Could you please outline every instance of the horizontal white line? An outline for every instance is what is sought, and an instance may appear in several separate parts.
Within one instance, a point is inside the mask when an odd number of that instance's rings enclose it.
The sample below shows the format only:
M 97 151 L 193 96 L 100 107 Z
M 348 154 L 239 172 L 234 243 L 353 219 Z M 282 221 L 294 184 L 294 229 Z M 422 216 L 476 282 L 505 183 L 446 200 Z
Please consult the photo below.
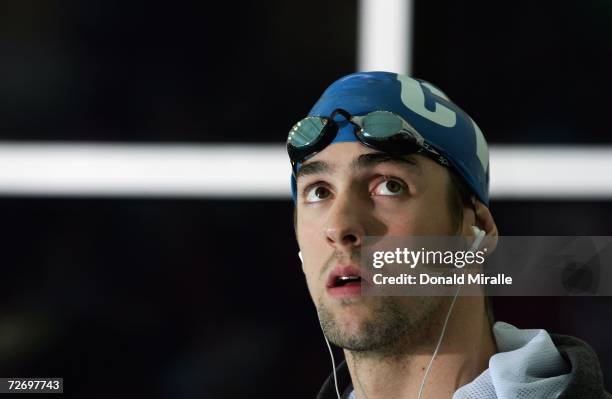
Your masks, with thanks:
M 88 196 L 121 197 L 127 196 L 178 197 L 261 198 L 288 198 L 290 194 L 290 165 L 283 145 L 214 145 L 192 144 L 120 144 L 98 143 L 0 142 L 0 195 L 51 196 Z M 578 146 L 566 147 L 544 146 L 498 146 L 491 146 L 491 196 L 496 199 L 587 199 L 612 198 L 612 146 Z
M 281 145 L 207 145 L 185 144 L 119 144 L 97 143 L 90 144 L 12 143 L 0 143 L 0 193 L 22 195 L 65 195 L 195 197 L 290 197 L 290 168 L 286 153 Z
M 601 199 L 612 198 L 612 146 L 608 145 L 570 146 L 543 146 L 539 145 L 525 146 L 498 146 L 490 148 L 491 197 L 504 199 L 519 198 Z

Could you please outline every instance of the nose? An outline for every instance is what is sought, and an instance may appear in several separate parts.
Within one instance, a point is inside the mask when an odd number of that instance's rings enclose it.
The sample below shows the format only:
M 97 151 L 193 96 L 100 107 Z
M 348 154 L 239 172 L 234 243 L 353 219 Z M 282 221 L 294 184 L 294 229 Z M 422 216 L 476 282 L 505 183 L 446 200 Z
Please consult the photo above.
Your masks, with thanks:
M 342 250 L 348 252 L 360 247 L 363 243 L 365 233 L 363 217 L 365 213 L 357 201 L 353 201 L 349 198 L 342 199 L 338 197 L 329 211 L 329 216 L 326 224 L 324 233 L 329 244 L 337 250 Z

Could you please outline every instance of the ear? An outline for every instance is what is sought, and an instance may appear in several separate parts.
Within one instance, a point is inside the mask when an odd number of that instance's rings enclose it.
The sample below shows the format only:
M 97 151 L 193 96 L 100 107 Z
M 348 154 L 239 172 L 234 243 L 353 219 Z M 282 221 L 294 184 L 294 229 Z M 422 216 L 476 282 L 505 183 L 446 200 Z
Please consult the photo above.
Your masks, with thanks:
M 478 227 L 486 232 L 486 235 L 483 242 L 483 247 L 487 247 L 489 253 L 492 253 L 497 245 L 498 239 L 498 230 L 492 215 L 489 209 L 481 202 L 475 199 L 474 203 L 475 219 L 475 223 Z

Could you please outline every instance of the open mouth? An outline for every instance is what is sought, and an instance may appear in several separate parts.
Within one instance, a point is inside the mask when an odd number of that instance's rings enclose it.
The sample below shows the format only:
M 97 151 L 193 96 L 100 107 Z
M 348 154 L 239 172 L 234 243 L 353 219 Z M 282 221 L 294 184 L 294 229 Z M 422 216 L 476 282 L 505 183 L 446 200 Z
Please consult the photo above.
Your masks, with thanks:
M 334 288 L 336 287 L 340 287 L 352 285 L 360 285 L 361 283 L 361 277 L 356 275 L 346 275 L 341 276 L 338 276 L 334 279 L 332 287 Z
M 362 285 L 362 270 L 356 265 L 338 265 L 332 269 L 328 277 L 326 286 L 329 294 L 335 297 L 347 297 L 360 296 Z

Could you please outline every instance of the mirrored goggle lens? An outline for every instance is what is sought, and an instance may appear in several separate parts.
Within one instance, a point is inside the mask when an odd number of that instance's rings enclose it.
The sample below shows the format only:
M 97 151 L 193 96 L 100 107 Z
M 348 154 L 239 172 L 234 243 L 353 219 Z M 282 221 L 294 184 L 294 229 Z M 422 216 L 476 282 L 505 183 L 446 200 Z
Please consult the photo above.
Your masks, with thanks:
M 396 115 L 392 113 L 383 111 L 375 111 L 365 116 L 362 121 L 363 135 L 365 137 L 375 139 L 381 139 L 390 137 L 400 132 L 403 127 L 402 120 Z
M 327 120 L 319 117 L 307 117 L 296 124 L 291 130 L 288 137 L 288 143 L 297 148 L 307 146 L 313 143 L 319 136 L 327 123 Z

